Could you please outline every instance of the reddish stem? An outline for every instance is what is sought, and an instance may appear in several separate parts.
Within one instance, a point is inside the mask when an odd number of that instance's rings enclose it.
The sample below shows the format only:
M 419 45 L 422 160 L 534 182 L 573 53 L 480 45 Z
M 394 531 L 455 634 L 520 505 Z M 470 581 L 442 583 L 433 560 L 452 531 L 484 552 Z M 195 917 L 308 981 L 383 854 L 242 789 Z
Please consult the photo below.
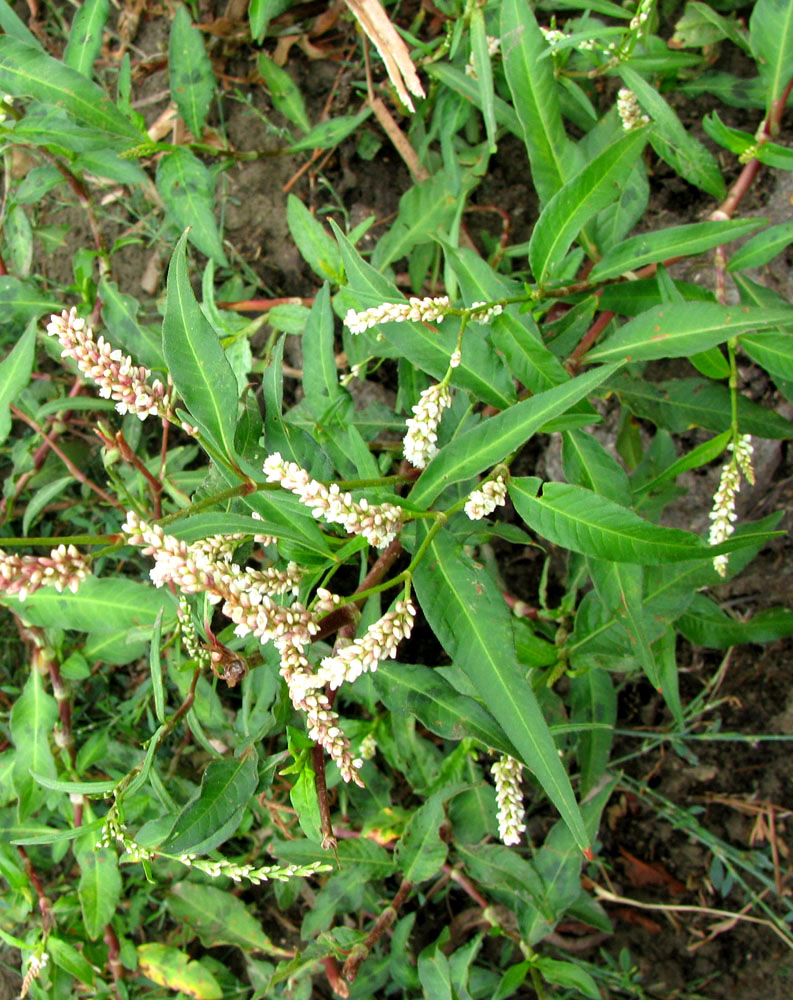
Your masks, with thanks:
M 123 509 L 123 505 L 104 491 L 85 476 L 71 461 L 54 441 L 38 424 L 15 406 L 10 405 L 10 409 L 14 416 L 22 420 L 41 436 L 46 444 L 55 452 L 73 476 L 77 480 L 85 485 L 112 506 Z

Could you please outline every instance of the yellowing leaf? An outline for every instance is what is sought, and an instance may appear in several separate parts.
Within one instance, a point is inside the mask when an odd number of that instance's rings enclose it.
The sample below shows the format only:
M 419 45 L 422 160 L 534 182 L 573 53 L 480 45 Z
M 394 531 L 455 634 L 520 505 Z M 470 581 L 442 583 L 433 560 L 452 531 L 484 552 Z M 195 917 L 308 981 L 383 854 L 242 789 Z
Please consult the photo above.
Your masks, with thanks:
M 197 961 L 189 961 L 187 955 L 175 948 L 157 943 L 147 943 L 137 948 L 140 971 L 148 978 L 159 985 L 180 991 L 198 1000 L 220 1000 L 223 991 L 214 976 Z

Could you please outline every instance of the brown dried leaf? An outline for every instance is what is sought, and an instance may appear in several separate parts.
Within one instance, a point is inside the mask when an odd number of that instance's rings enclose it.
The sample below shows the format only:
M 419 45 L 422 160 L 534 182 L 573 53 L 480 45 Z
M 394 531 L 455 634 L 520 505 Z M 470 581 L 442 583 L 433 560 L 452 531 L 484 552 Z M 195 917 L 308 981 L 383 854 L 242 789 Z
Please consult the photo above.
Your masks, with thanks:
M 384 9 L 377 0 L 345 0 L 348 6 L 385 63 L 389 78 L 394 86 L 401 101 L 412 113 L 415 109 L 408 91 L 415 96 L 424 98 L 425 94 L 406 45 L 390 21 Z

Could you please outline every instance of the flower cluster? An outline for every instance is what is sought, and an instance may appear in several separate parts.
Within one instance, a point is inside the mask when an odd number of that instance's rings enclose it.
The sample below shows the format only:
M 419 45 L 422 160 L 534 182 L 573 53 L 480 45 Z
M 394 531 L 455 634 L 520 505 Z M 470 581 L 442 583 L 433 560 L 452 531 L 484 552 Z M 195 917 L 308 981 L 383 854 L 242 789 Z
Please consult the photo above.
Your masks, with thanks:
M 503 313 L 503 305 L 498 303 L 492 304 L 481 301 L 476 301 L 468 308 L 469 318 L 473 321 L 484 324 L 490 323 L 493 319 Z
M 396 536 L 402 528 L 402 510 L 389 502 L 379 505 L 370 504 L 365 498 L 355 502 L 349 492 L 342 493 L 337 484 L 327 486 L 311 478 L 308 472 L 295 463 L 285 461 L 277 451 L 267 458 L 263 467 L 268 482 L 275 483 L 297 495 L 302 503 L 311 509 L 315 517 L 324 519 L 328 523 L 341 524 L 348 533 L 363 535 L 374 547 L 385 548 Z
M 711 524 L 708 541 L 712 545 L 717 545 L 726 540 L 734 531 L 734 524 L 737 519 L 735 507 L 737 494 L 740 488 L 741 472 L 751 485 L 755 480 L 752 458 L 753 449 L 750 435 L 743 435 L 727 447 L 733 453 L 729 462 L 724 465 L 722 469 L 719 486 L 715 495 L 713 508 L 710 514 Z M 714 567 L 721 576 L 727 576 L 728 557 L 725 553 L 714 557 Z
M 160 380 L 148 383 L 151 373 L 146 367 L 133 365 L 131 358 L 114 349 L 101 336 L 95 341 L 92 330 L 73 308 L 68 312 L 64 310 L 60 315 L 53 314 L 47 329 L 49 335 L 57 337 L 62 348 L 62 356 L 74 359 L 81 373 L 99 386 L 99 396 L 116 401 L 116 410 L 121 414 L 134 413 L 142 420 L 151 414 L 168 420 L 173 417 L 171 396 Z
M 40 975 L 49 962 L 49 955 L 46 951 L 30 954 L 27 969 L 20 990 L 19 996 L 20 1000 L 24 1000 L 27 995 L 31 985 Z
M 67 589 L 74 593 L 90 572 L 90 566 L 85 557 L 72 545 L 60 545 L 50 551 L 50 556 L 20 556 L 7 553 L 0 549 L 0 589 L 10 594 L 16 594 L 21 602 L 29 595 L 44 586 L 54 586 L 59 593 Z
M 494 511 L 497 506 L 505 505 L 507 490 L 506 483 L 503 476 L 499 475 L 494 479 L 487 481 L 479 488 L 472 491 L 464 508 L 466 515 L 472 520 L 482 519 Z
M 360 312 L 350 308 L 345 316 L 344 323 L 353 334 L 359 334 L 381 323 L 394 322 L 433 322 L 443 319 L 451 303 L 447 295 L 435 298 L 427 297 L 423 298 L 411 297 L 407 303 L 385 303 Z
M 497 815 L 500 839 L 507 845 L 517 845 L 520 841 L 520 835 L 527 829 L 524 820 L 525 814 L 521 787 L 522 765 L 512 757 L 504 755 L 491 766 L 496 786 Z
M 366 630 L 364 635 L 347 645 L 337 649 L 332 656 L 323 659 L 316 675 L 322 686 L 326 683 L 335 690 L 345 682 L 353 682 L 363 673 L 375 671 L 381 661 L 394 658 L 400 642 L 411 634 L 416 613 L 416 609 L 409 600 L 399 600 L 392 609 Z
M 252 633 L 263 643 L 284 635 L 298 624 L 310 622 L 313 615 L 297 602 L 287 608 L 273 601 L 273 595 L 296 593 L 303 570 L 294 563 L 290 563 L 285 570 L 242 568 L 213 560 L 199 542 L 192 546 L 164 532 L 160 526 L 147 523 L 130 511 L 121 530 L 132 545 L 142 547 L 144 554 L 152 556 L 156 562 L 148 574 L 157 587 L 172 583 L 182 594 L 206 592 L 212 604 L 223 601 L 222 612 L 235 623 L 235 633 L 242 636 Z
M 174 855 L 141 846 L 128 834 L 126 826 L 120 821 L 114 805 L 108 813 L 96 847 L 109 847 L 116 843 L 125 853 L 130 861 L 150 861 L 160 857 L 197 869 L 212 878 L 227 877 L 237 883 L 246 879 L 256 886 L 268 880 L 287 881 L 294 877 L 308 877 L 318 872 L 330 871 L 332 866 L 317 861 L 306 865 L 268 866 L 257 867 L 252 864 L 241 864 L 225 859 L 200 859 L 194 854 L 189 853 Z
M 339 719 L 322 687 L 322 682 L 313 671 L 305 652 L 318 628 L 309 626 L 297 627 L 275 641 L 281 659 L 280 672 L 286 681 L 293 707 L 306 715 L 307 730 L 309 737 L 322 747 L 335 762 L 344 781 L 363 785 L 357 772 L 364 765 L 362 760 L 353 758 L 350 744 L 341 728 Z M 314 614 L 316 618 L 338 604 L 339 598 L 320 588 L 318 592 L 319 602 L 315 607 Z
M 635 94 L 632 90 L 625 88 L 619 88 L 617 102 L 617 111 L 624 131 L 629 132 L 650 123 L 650 119 L 642 111 Z
M 451 405 L 451 394 L 447 385 L 440 383 L 432 385 L 421 393 L 418 402 L 412 409 L 414 416 L 406 421 L 407 431 L 403 443 L 405 457 L 415 468 L 423 469 L 437 453 L 437 431 L 444 409 Z

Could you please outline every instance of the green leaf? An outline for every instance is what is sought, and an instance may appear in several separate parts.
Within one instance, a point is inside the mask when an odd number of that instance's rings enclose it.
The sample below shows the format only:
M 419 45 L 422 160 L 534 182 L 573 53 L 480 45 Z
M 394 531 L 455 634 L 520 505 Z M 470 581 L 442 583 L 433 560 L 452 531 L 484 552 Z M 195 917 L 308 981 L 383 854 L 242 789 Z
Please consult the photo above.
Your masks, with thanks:
M 213 445 L 227 457 L 232 459 L 237 407 L 237 383 L 217 336 L 197 304 L 190 284 L 187 267 L 185 232 L 174 250 L 168 273 L 166 306 L 163 324 L 163 340 L 164 354 L 176 388 L 190 412 Z
M 779 100 L 792 75 L 793 59 L 793 4 L 788 0 L 756 0 L 749 22 L 750 38 L 750 46 L 759 63 L 761 74 L 766 87 L 766 114 L 770 115 L 774 106 Z
M 706 558 L 710 549 L 698 536 L 683 530 L 659 526 L 642 519 L 631 510 L 581 487 L 557 482 L 546 482 L 541 496 L 537 496 L 540 480 L 535 477 L 510 479 L 509 492 L 518 513 L 529 526 L 544 538 L 567 549 L 612 562 L 640 563 L 650 565 Z
M 486 21 L 483 8 L 476 6 L 471 10 L 469 23 L 474 70 L 479 89 L 479 105 L 482 111 L 485 124 L 489 153 L 495 153 L 497 149 L 493 75 L 486 28 Z
M 214 197 L 212 177 L 201 161 L 187 147 L 178 147 L 164 155 L 158 164 L 156 176 L 156 186 L 166 206 L 179 228 L 188 229 L 190 242 L 204 254 L 222 266 L 229 266 L 214 215 Z
M 504 0 L 501 6 L 501 31 L 503 62 L 507 80 L 520 123 L 531 166 L 531 178 L 542 205 L 546 203 L 576 171 L 577 161 L 576 151 L 564 130 L 552 60 L 542 57 L 549 50 L 529 5 L 519 0 Z
M 572 677 L 570 681 L 571 701 L 571 721 L 585 723 L 595 722 L 605 724 L 611 730 L 593 729 L 583 731 L 578 738 L 577 755 L 580 768 L 580 794 L 583 799 L 596 787 L 607 767 L 610 757 L 613 734 L 612 730 L 616 723 L 617 699 L 611 675 L 605 670 L 593 665 L 582 674 Z
M 251 0 L 249 8 L 249 18 L 252 37 L 256 42 L 260 42 L 265 37 L 270 20 L 282 13 L 289 8 L 291 0 Z
M 534 228 L 529 245 L 529 260 L 534 279 L 542 285 L 552 273 L 558 269 L 574 239 L 589 220 L 617 199 L 647 141 L 647 129 L 636 129 L 622 136 L 608 146 L 560 189 L 545 206 Z
M 91 965 L 78 950 L 55 935 L 50 934 L 47 938 L 47 950 L 57 966 L 90 987 L 94 987 L 94 971 Z
M 464 197 L 464 191 L 455 192 L 447 172 L 441 171 L 426 180 L 411 186 L 400 199 L 398 213 L 377 245 L 372 255 L 371 265 L 379 271 L 383 271 L 387 265 L 408 255 L 414 247 L 430 242 L 435 235 L 449 228 L 458 209 L 459 200 Z
M 345 868 L 355 868 L 369 881 L 390 877 L 395 871 L 394 855 L 371 840 L 366 839 L 340 840 L 335 851 L 340 865 Z M 329 853 L 317 843 L 301 839 L 285 841 L 276 840 L 272 844 L 272 852 L 281 864 L 307 865 L 316 862 L 328 863 Z
M 41 772 L 31 769 L 31 775 L 37 783 L 46 788 L 68 794 L 104 796 L 116 787 L 117 782 L 111 780 L 105 781 L 75 781 L 63 780 L 51 777 Z
M 514 375 L 534 394 L 567 381 L 569 376 L 556 357 L 543 343 L 539 330 L 530 313 L 519 313 L 516 306 L 510 306 L 491 321 L 489 338 L 497 350 L 503 353 Z M 443 246 L 446 260 L 458 281 L 464 302 L 469 306 L 478 301 L 490 301 L 520 296 L 522 287 L 497 273 L 478 254 L 467 248 L 456 248 L 444 242 Z
M 537 960 L 536 965 L 544 980 L 562 988 L 575 990 L 578 995 L 593 1000 L 601 1000 L 601 993 L 591 975 L 584 969 L 570 961 L 563 961 L 552 959 L 546 956 L 540 956 Z
M 712 222 L 707 222 L 671 227 L 633 237 L 620 243 L 609 250 L 590 272 L 588 280 L 594 282 L 608 280 L 651 263 L 662 261 L 672 257 L 690 256 L 704 252 L 714 247 L 745 236 L 767 221 L 763 219 L 741 219 Z M 732 260 L 728 269 L 734 269 Z M 736 255 L 743 253 L 744 247 Z
M 215 92 L 216 84 L 211 62 L 206 53 L 201 32 L 192 23 L 187 8 L 180 3 L 176 7 L 170 30 L 169 57 L 169 83 L 171 95 L 185 123 L 197 142 L 201 141 L 208 110 Z
M 774 377 L 788 381 L 793 380 L 793 336 L 789 333 L 764 332 L 744 335 L 740 339 L 740 344 L 747 355 Z
M 9 407 L 29 382 L 35 356 L 36 330 L 36 321 L 31 321 L 22 335 L 8 354 L 0 364 L 0 445 L 6 440 L 11 428 L 11 417 Z
M 0 27 L 5 34 L 29 45 L 44 50 L 40 40 L 29 30 L 7 2 L 4 2 L 0 4 Z
M 617 369 L 613 366 L 603 366 L 576 377 L 517 404 L 487 420 L 456 438 L 441 451 L 423 472 L 414 486 L 409 496 L 411 502 L 425 508 L 431 504 L 442 490 L 452 484 L 468 479 L 506 459 L 511 453 L 524 444 L 549 420 L 564 413 L 592 392 Z
M 280 113 L 304 132 L 310 132 L 311 124 L 307 114 L 305 105 L 301 92 L 292 79 L 288 72 L 273 62 L 265 52 L 260 52 L 258 58 L 258 69 L 270 94 L 273 105 Z
M 324 422 L 335 407 L 350 398 L 339 383 L 334 350 L 334 319 L 330 301 L 329 285 L 326 281 L 315 299 L 302 339 L 304 362 L 303 389 L 307 403 L 315 419 L 319 422 Z
M 651 384 L 645 380 L 621 375 L 611 381 L 609 385 L 636 414 L 676 433 L 681 433 L 693 425 L 719 432 L 731 427 L 731 395 L 726 386 L 702 378 L 687 378 Z M 742 396 L 738 396 L 738 420 L 740 431 L 757 437 L 783 439 L 793 436 L 793 424 L 780 415 L 757 404 Z
M 597 439 L 592 435 L 580 430 L 564 432 L 562 458 L 565 476 L 570 483 L 587 488 L 617 503 L 628 505 L 630 501 L 630 487 L 626 472 Z
M 26 819 L 39 806 L 46 796 L 33 777 L 33 772 L 54 778 L 56 774 L 55 762 L 50 747 L 51 732 L 58 718 L 58 711 L 55 699 L 44 690 L 42 675 L 34 667 L 30 673 L 21 694 L 16 698 L 10 714 L 11 738 L 15 747 L 13 770 L 13 781 L 18 801 L 18 813 L 20 821 Z
M 288 151 L 292 153 L 317 149 L 332 149 L 350 135 L 354 133 L 372 113 L 372 109 L 367 106 L 355 116 L 341 116 L 324 121 L 315 126 L 301 139 L 288 147 Z
M 31 624 L 41 627 L 65 628 L 88 632 L 106 632 L 121 627 L 131 630 L 139 628 L 150 634 L 159 613 L 164 609 L 166 625 L 172 625 L 176 617 L 176 599 L 168 591 L 118 576 L 111 578 L 87 577 L 75 594 L 67 590 L 59 594 L 54 588 L 46 587 L 28 596 L 24 604 L 24 616 Z M 14 605 L 20 604 L 14 599 Z
M 473 736 L 488 747 L 513 756 L 517 753 L 490 713 L 475 700 L 459 692 L 446 681 L 438 671 L 422 665 L 383 661 L 371 678 L 380 698 L 389 710 L 400 715 L 412 714 L 433 733 L 447 739 L 457 740 Z
M 137 946 L 137 956 L 140 969 L 144 976 L 161 986 L 198 1000 L 220 1000 L 223 996 L 223 989 L 209 970 L 196 960 L 190 961 L 185 953 L 176 948 L 156 942 L 148 942 Z
M 67 46 L 63 56 L 63 63 L 90 79 L 94 63 L 101 49 L 103 31 L 107 22 L 110 7 L 109 0 L 86 0 L 74 16 Z
M 491 576 L 467 558 L 462 548 L 444 528 L 433 539 L 414 576 L 418 600 L 436 636 L 457 665 L 465 672 L 476 688 L 486 707 L 500 724 L 525 764 L 532 769 L 542 787 L 569 826 L 582 850 L 590 844 L 567 776 L 557 753 L 555 744 L 532 690 L 517 660 L 509 613 L 501 595 Z M 419 540 L 426 530 L 420 522 L 418 529 Z
M 681 633 L 695 645 L 718 649 L 724 649 L 738 644 L 751 643 L 759 644 L 777 641 L 793 634 L 793 611 L 786 608 L 775 608 L 760 612 L 747 621 L 740 621 L 730 617 L 713 602 L 701 594 L 696 594 L 687 611 L 676 623 Z
M 189 853 L 204 854 L 216 848 L 235 833 L 258 782 L 257 766 L 255 753 L 250 753 L 243 759 L 211 761 L 204 773 L 198 795 L 186 805 L 178 817 L 166 841 L 161 845 L 163 850 L 173 854 Z
M 155 714 L 159 723 L 165 723 L 165 696 L 163 680 L 161 657 L 161 632 L 163 611 L 161 610 L 154 624 L 150 646 L 149 664 L 155 710 Z
M 452 990 L 451 973 L 448 959 L 436 942 L 426 948 L 419 954 L 417 965 L 419 978 L 425 1000 L 452 1000 Z
M 626 87 L 633 91 L 643 109 L 652 118 L 653 126 L 650 141 L 658 155 L 686 180 L 720 200 L 725 196 L 725 184 L 716 160 L 706 147 L 687 132 L 677 115 L 657 91 L 629 66 L 625 65 L 618 69 Z
M 555 911 L 548 898 L 548 893 L 534 864 L 526 860 L 515 850 L 498 844 L 487 844 L 468 847 L 457 842 L 456 850 L 464 864 L 466 873 L 478 884 L 484 886 L 494 898 L 505 904 L 518 918 L 521 930 L 530 946 L 543 937 L 553 928 Z M 577 874 L 580 869 L 581 855 L 576 851 L 572 858 L 565 857 L 575 868 Z
M 115 851 L 110 849 L 98 849 L 80 854 L 81 874 L 77 889 L 81 907 L 85 929 L 91 939 L 96 940 L 102 936 L 106 925 L 110 922 L 116 911 L 121 895 L 122 884 Z
M 6 35 L 0 37 L 0 90 L 15 96 L 30 96 L 46 105 L 63 107 L 80 121 L 110 136 L 113 149 L 125 149 L 147 140 L 146 135 L 138 131 L 121 113 L 101 88 L 77 71 L 46 54 L 40 49 Z
M 439 81 L 443 86 L 456 93 L 484 112 L 482 101 L 482 95 L 478 82 L 463 72 L 444 62 L 427 64 L 425 68 L 427 73 Z M 503 126 L 518 138 L 523 138 L 523 132 L 521 124 L 511 105 L 494 94 L 492 99 L 493 109 L 497 123 Z
M 404 879 L 412 883 L 419 883 L 435 876 L 446 860 L 449 845 L 440 837 L 440 828 L 445 819 L 442 798 L 437 793 L 416 810 L 409 821 L 397 845 L 394 858 L 401 871 Z
M 636 496 L 640 497 L 652 491 L 686 471 L 706 465 L 718 458 L 724 451 L 732 437 L 732 430 L 729 429 L 716 437 L 704 442 L 679 459 L 654 478 L 636 490 Z
M 116 348 L 120 348 L 131 356 L 135 362 L 156 369 L 165 369 L 161 336 L 140 325 L 138 319 L 139 301 L 133 297 L 122 293 L 115 282 L 103 277 L 98 284 L 98 293 L 102 303 L 102 317 L 105 327 L 104 336 Z
M 780 224 L 769 227 L 748 241 L 733 254 L 727 265 L 727 270 L 732 271 L 760 267 L 767 263 L 793 242 L 793 222 L 785 222 Z
M 730 306 L 705 302 L 669 303 L 642 313 L 631 320 L 586 355 L 588 361 L 634 361 L 687 356 L 709 349 L 751 329 L 763 329 L 793 322 L 793 307 L 755 308 L 740 305 Z
M 344 271 L 339 247 L 322 225 L 303 204 L 299 198 L 291 194 L 287 198 L 287 222 L 290 232 L 301 254 L 318 276 L 338 284 L 344 280 Z
M 659 690 L 661 686 L 660 674 L 651 645 L 654 636 L 650 635 L 646 627 L 643 612 L 643 584 L 644 576 L 643 567 L 626 563 L 614 562 L 609 566 L 619 593 L 619 619 L 630 639 L 637 659 L 653 687 Z
M 177 921 L 182 921 L 199 936 L 204 944 L 209 947 L 229 945 L 241 948 L 244 952 L 263 952 L 281 958 L 292 958 L 292 953 L 276 947 L 249 911 L 245 903 L 227 891 L 214 886 L 183 881 L 174 885 L 166 905 Z

